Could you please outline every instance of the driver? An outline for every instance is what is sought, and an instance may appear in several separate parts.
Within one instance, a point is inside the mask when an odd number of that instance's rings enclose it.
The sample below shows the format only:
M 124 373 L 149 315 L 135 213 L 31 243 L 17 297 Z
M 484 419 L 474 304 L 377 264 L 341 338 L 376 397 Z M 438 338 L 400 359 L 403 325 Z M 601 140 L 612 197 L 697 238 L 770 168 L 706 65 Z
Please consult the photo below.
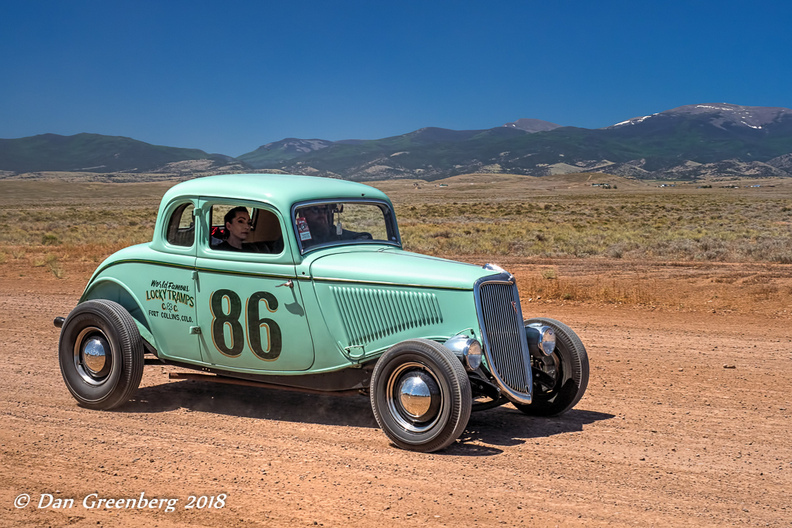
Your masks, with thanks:
M 228 211 L 224 218 L 224 222 L 227 234 L 227 238 L 223 242 L 218 245 L 213 247 L 213 249 L 231 251 L 243 251 L 248 252 L 256 250 L 251 246 L 243 243 L 248 237 L 251 227 L 251 220 L 247 208 L 243 206 L 235 207 Z
M 310 244 L 318 244 L 337 239 L 332 221 L 333 211 L 336 205 L 326 204 L 303 207 L 300 212 L 305 220 L 309 229 L 310 235 Z M 303 242 L 309 242 L 308 239 Z
M 333 224 L 334 214 L 341 211 L 337 203 L 312 205 L 300 208 L 297 212 L 297 222 L 301 240 L 304 247 L 328 242 L 341 240 L 364 239 L 371 240 L 372 236 L 368 233 L 363 233 L 342 229 L 340 219 L 337 225 Z

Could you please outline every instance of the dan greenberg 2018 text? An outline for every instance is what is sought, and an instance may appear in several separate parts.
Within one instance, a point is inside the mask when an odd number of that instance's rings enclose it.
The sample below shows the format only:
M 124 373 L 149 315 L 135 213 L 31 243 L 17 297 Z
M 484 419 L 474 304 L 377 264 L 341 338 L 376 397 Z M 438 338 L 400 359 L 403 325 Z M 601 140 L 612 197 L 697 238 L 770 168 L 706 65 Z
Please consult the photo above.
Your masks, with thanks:
M 170 513 L 176 510 L 181 500 L 173 497 L 147 497 L 144 491 L 138 495 L 126 497 L 103 497 L 98 491 L 86 495 L 81 499 L 57 497 L 50 493 L 41 493 L 37 502 L 34 502 L 36 509 L 66 510 L 81 506 L 88 510 L 158 510 Z M 221 509 L 226 506 L 227 494 L 221 493 L 217 495 L 189 495 L 181 508 L 187 510 Z M 18 509 L 24 508 L 33 501 L 29 494 L 21 494 L 16 499 L 14 505 Z

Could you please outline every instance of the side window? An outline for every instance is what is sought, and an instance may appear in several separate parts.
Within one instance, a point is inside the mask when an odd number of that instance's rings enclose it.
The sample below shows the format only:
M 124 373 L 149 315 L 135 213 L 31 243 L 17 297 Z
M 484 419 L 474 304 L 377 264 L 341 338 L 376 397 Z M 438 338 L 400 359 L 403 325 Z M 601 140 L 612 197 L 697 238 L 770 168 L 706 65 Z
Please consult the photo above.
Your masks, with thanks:
M 178 206 L 174 211 L 168 223 L 167 236 L 167 241 L 172 245 L 188 247 L 193 245 L 195 238 L 194 207 L 192 201 Z
M 209 245 L 212 250 L 257 253 L 278 254 L 283 251 L 283 239 L 280 223 L 276 214 L 266 209 L 249 207 L 238 204 L 223 203 L 212 205 L 211 210 L 210 222 Z

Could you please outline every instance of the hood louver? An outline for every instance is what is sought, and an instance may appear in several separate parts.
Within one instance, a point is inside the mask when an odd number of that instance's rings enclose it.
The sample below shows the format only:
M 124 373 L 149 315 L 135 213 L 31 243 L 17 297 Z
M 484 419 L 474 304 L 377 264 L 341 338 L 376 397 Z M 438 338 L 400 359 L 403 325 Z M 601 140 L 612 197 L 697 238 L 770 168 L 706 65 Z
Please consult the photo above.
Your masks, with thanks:
M 331 290 L 339 310 L 344 327 L 351 344 L 364 345 L 405 330 L 439 323 L 443 320 L 438 301 L 434 294 L 418 292 L 403 292 L 383 289 L 333 286 Z

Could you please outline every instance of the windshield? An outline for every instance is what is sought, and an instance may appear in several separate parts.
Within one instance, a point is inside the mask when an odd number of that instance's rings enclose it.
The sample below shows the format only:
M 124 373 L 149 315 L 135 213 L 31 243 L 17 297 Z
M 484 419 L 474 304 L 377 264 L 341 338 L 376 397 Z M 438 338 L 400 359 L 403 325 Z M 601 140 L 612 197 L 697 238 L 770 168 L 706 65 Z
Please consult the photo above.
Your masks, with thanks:
M 389 206 L 384 203 L 358 202 L 335 202 L 313 202 L 299 205 L 294 208 L 294 223 L 299 243 L 302 251 L 328 245 L 345 244 L 387 243 L 396 245 L 400 244 L 393 214 Z

